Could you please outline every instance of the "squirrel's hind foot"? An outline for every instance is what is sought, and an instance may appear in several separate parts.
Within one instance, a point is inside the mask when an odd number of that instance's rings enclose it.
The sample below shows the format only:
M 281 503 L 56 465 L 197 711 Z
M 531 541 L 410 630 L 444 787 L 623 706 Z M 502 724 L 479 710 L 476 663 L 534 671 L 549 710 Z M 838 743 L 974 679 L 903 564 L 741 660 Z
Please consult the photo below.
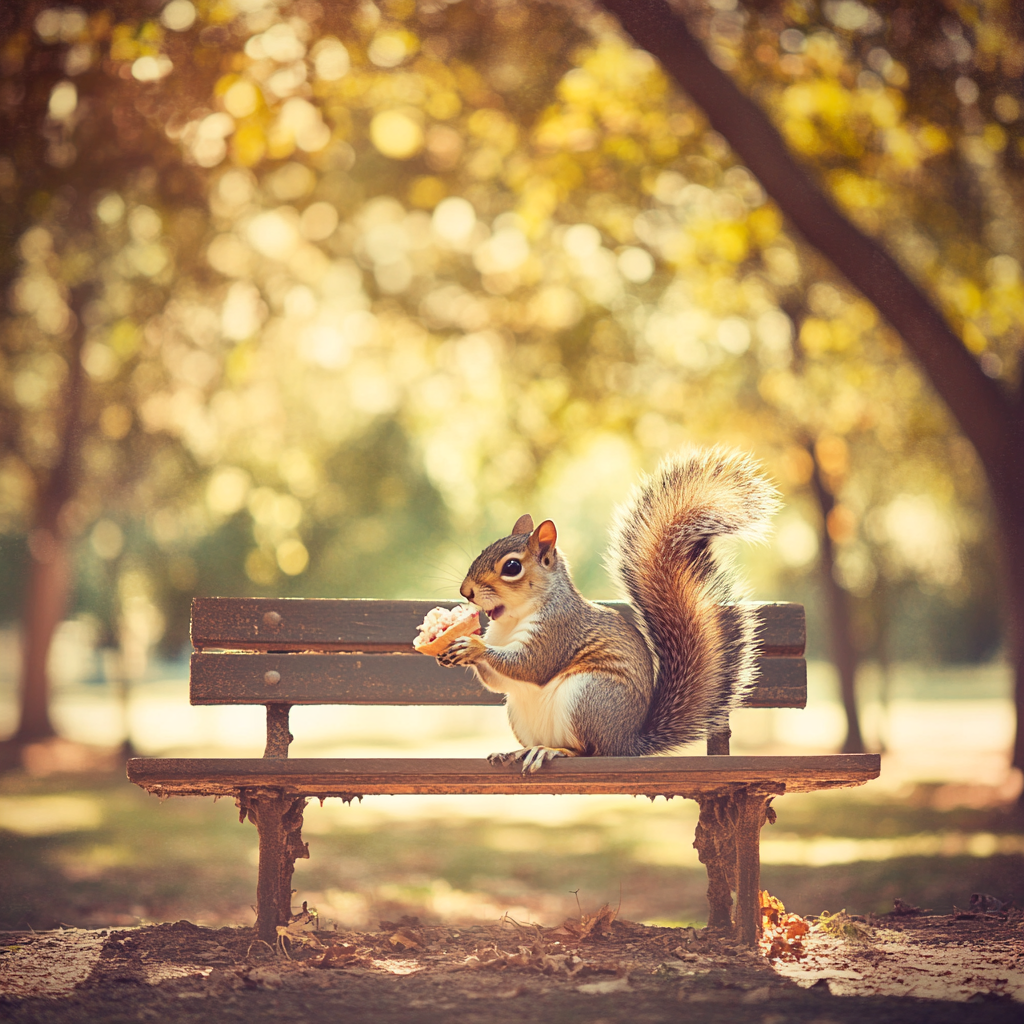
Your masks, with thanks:
M 578 752 L 565 748 L 554 748 L 541 745 L 536 745 L 507 753 L 495 753 L 488 756 L 488 761 L 494 766 L 505 766 L 523 761 L 522 774 L 537 772 L 546 762 L 558 757 L 574 757 L 579 756 Z

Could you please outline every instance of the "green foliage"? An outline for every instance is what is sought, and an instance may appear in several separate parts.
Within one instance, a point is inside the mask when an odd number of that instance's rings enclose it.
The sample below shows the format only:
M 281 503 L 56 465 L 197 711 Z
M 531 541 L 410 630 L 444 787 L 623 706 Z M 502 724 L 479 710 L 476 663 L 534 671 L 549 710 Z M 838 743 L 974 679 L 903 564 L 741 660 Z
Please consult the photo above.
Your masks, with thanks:
M 860 922 L 852 919 L 844 909 L 834 913 L 824 911 L 819 914 L 814 929 L 834 938 L 844 939 L 849 942 L 865 942 L 870 938 L 871 932 L 867 926 Z
M 790 503 L 771 554 L 748 559 L 759 589 L 783 595 L 805 587 L 825 528 L 837 547 L 837 575 L 860 603 L 864 649 L 879 647 L 879 587 L 911 614 L 936 603 L 960 622 L 965 605 L 986 610 L 957 653 L 991 652 L 990 590 L 977 567 L 989 563 L 982 482 L 973 457 L 876 314 L 791 236 L 774 206 L 686 97 L 603 16 L 542 3 L 205 5 L 179 2 L 159 15 L 132 3 L 72 9 L 37 3 L 10 15 L 1 71 L 15 103 L 6 116 L 18 129 L 0 167 L 8 294 L 0 351 L 0 525 L 10 537 L 28 533 L 66 438 L 81 437 L 80 472 L 61 520 L 80 546 L 80 603 L 118 633 L 128 593 L 161 609 L 166 644 L 182 643 L 191 594 L 451 595 L 471 554 L 525 510 L 554 510 L 585 589 L 606 594 L 599 558 L 608 513 L 638 471 L 681 443 L 714 440 L 755 448 L 778 477 Z M 1009 118 L 1016 35 L 999 34 L 1001 7 L 983 4 L 956 32 L 920 4 L 876 3 L 856 29 L 850 6 L 754 3 L 693 8 L 717 59 L 758 95 L 859 224 L 879 233 L 934 293 L 988 373 L 1012 376 L 1022 327 L 1019 265 L 999 240 L 1020 159 L 1017 118 Z M 908 9 L 940 43 L 975 34 L 977 101 L 931 100 L 950 71 L 908 59 L 915 35 L 900 27 Z M 77 358 L 87 373 L 78 431 L 64 419 L 67 379 Z M 813 454 L 836 503 L 824 524 L 808 489 Z M 80 354 L 74 351 L 76 322 L 87 326 Z

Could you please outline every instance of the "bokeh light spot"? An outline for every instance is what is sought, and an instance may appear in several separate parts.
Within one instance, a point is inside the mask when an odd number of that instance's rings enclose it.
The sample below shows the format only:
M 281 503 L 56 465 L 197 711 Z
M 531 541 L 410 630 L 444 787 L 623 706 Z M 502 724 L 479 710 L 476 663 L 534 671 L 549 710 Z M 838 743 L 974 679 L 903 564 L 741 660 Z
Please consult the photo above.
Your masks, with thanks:
M 233 84 L 224 95 L 223 100 L 225 108 L 234 118 L 241 118 L 247 116 L 256 110 L 259 100 L 259 93 L 255 86 L 249 81 L 241 80 Z
M 110 561 L 118 557 L 124 547 L 124 535 L 120 526 L 115 522 L 109 519 L 100 519 L 93 528 L 90 535 L 90 544 L 96 554 L 105 561 Z
M 422 127 L 414 117 L 402 111 L 392 110 L 379 113 L 371 120 L 370 130 L 371 142 L 382 155 L 395 159 L 403 160 L 411 158 L 422 149 L 424 140 Z
M 196 11 L 194 5 L 188 0 L 171 0 L 162 11 L 161 20 L 165 27 L 173 31 L 186 31 L 194 24 L 196 17 Z
M 166 55 L 161 54 L 154 56 L 144 56 L 137 59 L 132 65 L 131 72 L 133 77 L 142 82 L 155 82 L 169 75 L 173 68 L 173 63 Z
M 295 576 L 304 572 L 309 563 L 309 554 L 302 542 L 294 538 L 289 538 L 278 545 L 276 552 L 277 561 L 280 568 L 286 575 Z
M 324 201 L 320 201 L 312 204 L 304 210 L 300 218 L 300 231 L 305 238 L 311 241 L 321 241 L 331 236 L 337 227 L 339 220 L 337 209 L 330 203 Z
M 78 101 L 77 89 L 72 82 L 63 81 L 56 84 L 51 91 L 48 110 L 52 118 L 59 121 L 68 119 L 76 110 Z
M 642 284 L 649 280 L 653 273 L 655 266 L 653 258 L 646 250 L 635 247 L 627 247 L 620 252 L 617 262 L 619 271 L 626 280 L 636 284 Z
M 340 41 L 332 37 L 319 40 L 313 50 L 314 69 L 319 79 L 326 81 L 335 81 L 344 77 L 350 69 L 350 59 L 348 51 Z

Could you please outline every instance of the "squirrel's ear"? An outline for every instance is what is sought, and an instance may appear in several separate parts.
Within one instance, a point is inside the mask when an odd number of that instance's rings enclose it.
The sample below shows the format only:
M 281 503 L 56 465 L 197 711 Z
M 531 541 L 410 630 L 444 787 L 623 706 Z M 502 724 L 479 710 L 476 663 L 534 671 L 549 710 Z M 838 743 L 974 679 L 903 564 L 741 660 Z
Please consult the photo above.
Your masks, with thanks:
M 545 520 L 531 533 L 530 542 L 540 556 L 545 556 L 555 546 L 557 539 L 557 533 L 555 525 L 552 520 Z
M 511 534 L 513 536 L 527 534 L 532 534 L 534 527 L 532 517 L 528 514 L 524 514 L 516 521 Z

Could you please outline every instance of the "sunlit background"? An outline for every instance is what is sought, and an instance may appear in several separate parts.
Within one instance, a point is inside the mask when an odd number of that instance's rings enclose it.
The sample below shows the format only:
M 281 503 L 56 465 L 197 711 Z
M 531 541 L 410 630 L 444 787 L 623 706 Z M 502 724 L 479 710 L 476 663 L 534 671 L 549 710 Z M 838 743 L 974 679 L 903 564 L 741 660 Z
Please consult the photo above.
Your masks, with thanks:
M 77 6 L 20 5 L 1 44 L 2 100 L 18 129 L 0 157 L 6 299 L 0 349 L 0 735 L 17 730 L 21 624 L 33 571 L 67 558 L 71 583 L 49 653 L 54 727 L 66 740 L 149 753 L 259 754 L 262 710 L 187 706 L 188 605 L 194 595 L 453 598 L 471 556 L 526 512 L 553 518 L 581 590 L 594 599 L 615 596 L 600 564 L 611 512 L 641 472 L 684 444 L 720 442 L 753 450 L 778 482 L 786 502 L 769 546 L 737 552 L 754 598 L 807 604 L 811 666 L 808 710 L 741 712 L 734 725 L 736 751 L 835 751 L 849 739 L 828 633 L 843 628 L 856 656 L 860 735 L 887 756 L 881 786 L 970 781 L 1011 800 L 1019 783 L 1007 769 L 1014 722 L 989 509 L 976 456 L 878 313 L 787 228 L 777 208 L 687 97 L 596 6 L 516 0 L 417 0 L 323 4 L 308 0 L 141 0 Z M 718 63 L 753 89 L 800 157 L 815 165 L 846 214 L 883 241 L 930 293 L 990 377 L 1013 379 L 1024 322 L 1019 205 L 1006 171 L 1021 155 L 1020 100 L 970 67 L 1020 69 L 1024 48 L 985 28 L 990 6 L 978 6 L 975 49 L 950 20 L 937 24 L 918 68 L 893 43 L 892 6 L 847 1 L 774 5 L 694 0 L 686 8 Z M 295 753 L 365 754 L 401 750 L 474 756 L 509 742 L 499 708 L 404 714 L 364 709 L 295 710 Z M 766 863 L 837 863 L 861 854 L 766 845 Z M 914 91 L 916 76 L 945 75 L 943 103 L 924 107 Z M 31 812 L 0 800 L 0 825 L 32 835 Z M 969 836 L 948 850 L 1020 854 Z M 847 594 L 847 621 L 829 618 L 829 588 Z M 958 201 L 967 180 L 981 218 Z

